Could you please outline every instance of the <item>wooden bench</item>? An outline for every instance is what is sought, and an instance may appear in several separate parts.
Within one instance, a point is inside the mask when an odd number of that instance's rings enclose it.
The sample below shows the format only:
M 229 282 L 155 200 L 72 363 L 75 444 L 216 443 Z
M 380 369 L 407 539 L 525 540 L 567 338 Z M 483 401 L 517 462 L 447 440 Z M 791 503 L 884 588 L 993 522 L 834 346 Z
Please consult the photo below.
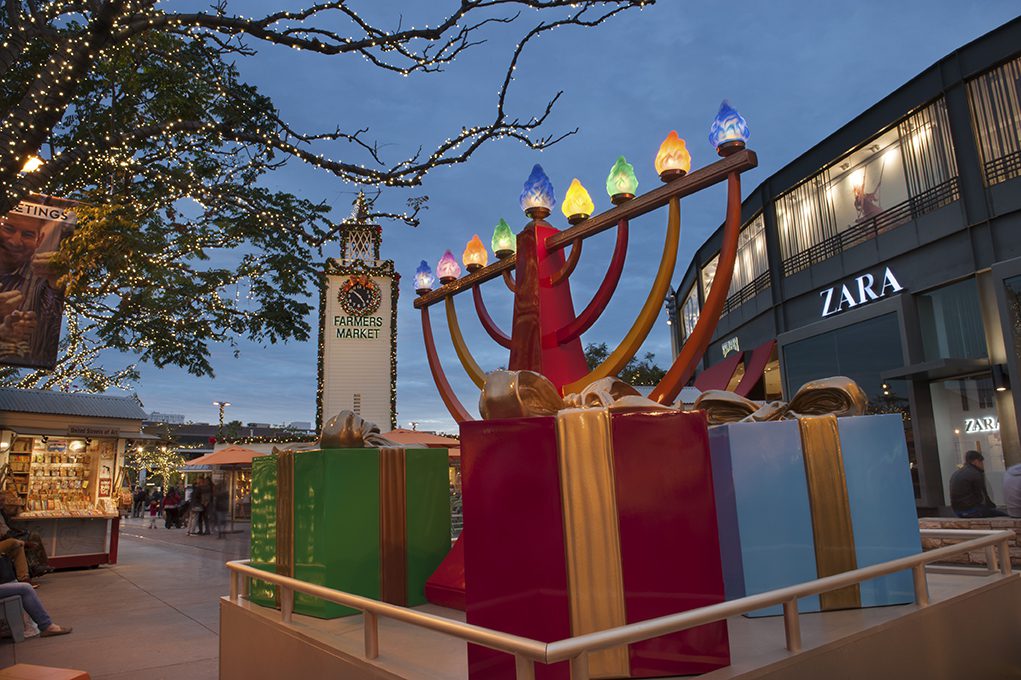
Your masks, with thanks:
M 1009 529 L 1016 533 L 1009 547 L 1011 564 L 1015 568 L 1021 568 L 1021 544 L 1018 540 L 1018 533 L 1021 529 L 1021 518 L 1002 517 L 969 519 L 952 517 L 919 518 L 920 529 L 1004 530 Z M 986 567 L 986 551 L 983 549 L 957 555 L 947 560 L 949 562 Z M 930 550 L 944 546 L 954 545 L 968 538 L 930 538 L 922 537 L 922 550 Z
M 15 595 L 3 598 L 0 598 L 0 618 L 5 622 L 14 642 L 21 642 L 25 640 L 25 635 L 23 613 L 23 604 L 20 596 Z
M 90 680 L 90 676 L 86 671 L 49 667 L 21 663 L 0 670 L 0 680 Z

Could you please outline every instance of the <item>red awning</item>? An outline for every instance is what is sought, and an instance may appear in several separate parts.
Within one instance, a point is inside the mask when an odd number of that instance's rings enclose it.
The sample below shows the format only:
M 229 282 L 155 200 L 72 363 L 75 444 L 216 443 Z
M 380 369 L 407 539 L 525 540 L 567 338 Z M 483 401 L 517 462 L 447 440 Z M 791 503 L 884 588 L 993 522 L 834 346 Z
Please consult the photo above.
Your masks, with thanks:
M 205 465 L 251 465 L 253 458 L 268 454 L 234 445 L 231 445 L 222 449 L 193 460 L 188 462 L 184 467 L 189 467 Z
M 694 386 L 702 391 L 713 390 L 726 390 L 743 355 L 741 351 L 731 353 L 722 361 L 706 369 L 695 378 Z
M 751 351 L 745 366 L 745 372 L 740 382 L 734 391 L 741 396 L 747 397 L 758 382 L 763 377 L 765 368 L 772 356 L 776 343 L 776 339 L 768 341 Z

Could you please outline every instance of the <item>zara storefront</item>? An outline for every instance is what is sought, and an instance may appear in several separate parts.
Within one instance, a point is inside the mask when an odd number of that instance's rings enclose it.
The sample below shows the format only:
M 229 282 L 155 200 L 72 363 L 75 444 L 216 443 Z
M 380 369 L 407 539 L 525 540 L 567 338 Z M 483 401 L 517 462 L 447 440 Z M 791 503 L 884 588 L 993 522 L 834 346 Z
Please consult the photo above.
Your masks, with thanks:
M 1001 503 L 1003 469 L 1021 461 L 1018 417 L 1021 407 L 1021 19 L 1016 19 L 944 58 L 762 183 L 744 202 L 738 261 L 725 311 L 703 366 L 702 387 L 735 387 L 748 371 L 763 373 L 750 397 L 789 397 L 807 380 L 844 374 L 857 380 L 869 396 L 871 412 L 902 412 L 920 513 L 934 512 L 948 505 L 947 482 L 968 449 L 983 451 L 992 498 Z M 719 230 L 700 247 L 668 306 L 677 346 L 690 334 L 714 277 L 723 232 Z

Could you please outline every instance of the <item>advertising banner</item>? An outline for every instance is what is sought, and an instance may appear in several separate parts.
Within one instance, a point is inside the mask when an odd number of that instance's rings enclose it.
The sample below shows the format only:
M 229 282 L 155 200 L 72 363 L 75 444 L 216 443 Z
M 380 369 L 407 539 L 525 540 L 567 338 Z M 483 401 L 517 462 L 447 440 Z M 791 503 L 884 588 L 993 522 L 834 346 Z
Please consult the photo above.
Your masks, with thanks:
M 57 276 L 52 264 L 61 241 L 70 235 L 76 220 L 75 201 L 34 194 L 0 219 L 0 365 L 49 369 L 55 367 L 64 303 L 64 292 L 57 284 Z

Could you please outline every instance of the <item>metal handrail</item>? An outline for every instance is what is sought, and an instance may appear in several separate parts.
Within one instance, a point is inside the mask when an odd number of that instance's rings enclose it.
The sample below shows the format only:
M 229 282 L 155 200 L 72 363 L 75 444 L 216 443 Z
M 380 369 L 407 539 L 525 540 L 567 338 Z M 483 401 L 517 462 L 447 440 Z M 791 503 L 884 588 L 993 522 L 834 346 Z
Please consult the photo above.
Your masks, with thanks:
M 412 624 L 514 655 L 518 680 L 534 680 L 534 662 L 551 663 L 570 660 L 572 680 L 588 680 L 588 652 L 623 645 L 723 620 L 775 605 L 782 605 L 787 650 L 793 653 L 801 650 L 801 637 L 797 601 L 802 598 L 860 583 L 867 580 L 909 569 L 913 572 L 915 599 L 918 607 L 928 606 L 929 600 L 925 565 L 965 552 L 986 548 L 991 570 L 994 547 L 999 551 L 999 571 L 1004 577 L 1011 574 L 1009 543 L 1016 536 L 1013 530 L 921 530 L 921 535 L 929 537 L 975 537 L 970 540 L 878 564 L 751 596 L 548 643 L 489 629 L 305 582 L 252 567 L 249 559 L 226 563 L 231 572 L 231 601 L 249 593 L 251 577 L 280 587 L 281 617 L 286 624 L 292 620 L 294 591 L 360 610 L 364 615 L 363 627 L 366 658 L 378 657 L 378 620 L 380 616 Z

